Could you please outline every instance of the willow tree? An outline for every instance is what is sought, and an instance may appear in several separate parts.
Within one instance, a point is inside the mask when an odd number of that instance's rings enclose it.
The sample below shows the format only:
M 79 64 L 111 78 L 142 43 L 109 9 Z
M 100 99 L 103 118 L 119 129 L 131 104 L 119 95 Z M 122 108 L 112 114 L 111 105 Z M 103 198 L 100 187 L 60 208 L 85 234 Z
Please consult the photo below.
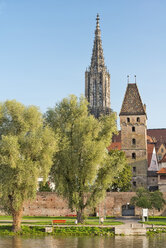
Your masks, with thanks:
M 52 158 L 53 154 L 56 150 L 55 135 L 49 127 L 43 125 L 43 119 L 41 114 L 36 107 L 32 106 L 26 107 L 14 100 L 12 101 L 7 101 L 0 105 L 0 181 L 1 203 L 5 210 L 13 216 L 13 231 L 17 231 L 20 230 L 22 213 L 23 211 L 23 205 L 26 200 L 34 197 L 37 189 L 38 177 L 41 176 L 46 180 L 52 164 Z
M 98 202 L 104 197 L 107 188 L 112 182 L 114 177 L 123 167 L 123 157 L 121 160 L 121 156 L 117 155 L 116 151 L 109 155 L 106 148 L 110 143 L 112 136 L 112 134 L 116 132 L 116 116 L 113 112 L 110 116 L 103 116 L 98 120 L 91 115 L 88 114 L 87 102 L 83 96 L 78 100 L 76 96 L 73 95 L 68 98 L 63 99 L 60 103 L 56 105 L 54 109 L 49 109 L 46 114 L 46 120 L 55 132 L 59 134 L 58 151 L 54 158 L 54 163 L 51 172 L 55 185 L 56 191 L 68 200 L 69 208 L 77 211 L 77 218 L 78 222 L 81 222 L 85 207 L 91 206 L 95 207 Z

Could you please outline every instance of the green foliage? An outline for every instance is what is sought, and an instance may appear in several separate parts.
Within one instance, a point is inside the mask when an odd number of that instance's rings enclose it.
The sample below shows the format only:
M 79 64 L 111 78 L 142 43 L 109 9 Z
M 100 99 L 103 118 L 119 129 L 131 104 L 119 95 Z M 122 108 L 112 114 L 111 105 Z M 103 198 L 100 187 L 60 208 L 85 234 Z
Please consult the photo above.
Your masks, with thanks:
M 76 96 L 73 95 L 68 98 L 63 99 L 63 101 L 56 105 L 54 109 L 50 109 L 46 114 L 46 118 L 47 122 L 59 136 L 58 151 L 54 158 L 54 164 L 51 173 L 56 185 L 57 192 L 62 195 L 68 200 L 69 206 L 71 209 L 75 208 L 78 212 L 83 210 L 87 206 L 95 206 L 104 196 L 107 188 L 112 183 L 114 178 L 123 168 L 123 161 L 122 156 L 113 151 L 109 155 L 106 148 L 110 143 L 112 136 L 112 134 L 116 132 L 116 116 L 113 112 L 110 116 L 103 116 L 98 120 L 88 113 L 87 102 L 83 96 L 78 100 Z
M 83 226 L 71 227 L 56 227 L 54 228 L 52 233 L 46 233 L 44 227 L 34 226 L 22 226 L 22 230 L 16 234 L 17 233 L 12 232 L 11 226 L 0 226 L 0 235 L 15 236 L 14 238 L 19 238 L 19 235 L 24 237 L 35 236 L 53 235 L 78 236 L 90 236 L 88 235 L 95 236 L 114 236 L 114 230 L 109 227 L 87 227 Z
M 39 183 L 39 192 L 52 192 L 53 191 L 50 186 L 49 182 L 47 181 L 45 184 L 42 182 Z
M 108 189 L 107 191 L 126 192 L 130 190 L 131 188 L 131 184 L 132 174 L 131 167 L 127 162 L 126 157 L 124 152 L 120 151 L 116 151 L 117 155 L 124 165 L 124 167 L 122 171 L 117 175 L 119 176 L 115 176 L 113 183 Z M 111 156 L 111 151 L 110 154 Z
M 142 208 L 155 209 L 159 210 L 163 208 L 166 203 L 163 197 L 163 196 L 162 192 L 158 191 L 153 192 L 149 192 L 147 189 L 143 188 L 138 188 L 136 192 L 136 196 L 132 197 L 130 203 L 132 204 L 130 205 L 135 205 Z
M 1 204 L 8 213 L 13 213 L 21 210 L 25 200 L 35 197 L 37 186 L 37 180 L 40 175 L 46 180 L 52 164 L 52 158 L 53 154 L 56 150 L 55 136 L 49 126 L 43 126 L 43 119 L 41 114 L 36 107 L 32 106 L 26 107 L 14 100 L 12 101 L 7 101 L 0 105 L 0 190 L 2 194 L 1 200 Z

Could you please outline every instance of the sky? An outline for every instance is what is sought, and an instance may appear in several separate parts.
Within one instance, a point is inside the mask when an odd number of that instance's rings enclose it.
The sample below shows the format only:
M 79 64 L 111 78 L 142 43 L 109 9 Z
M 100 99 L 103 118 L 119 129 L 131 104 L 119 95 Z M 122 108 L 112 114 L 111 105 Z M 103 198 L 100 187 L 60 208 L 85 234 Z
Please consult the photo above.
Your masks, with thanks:
M 111 75 L 111 108 L 119 114 L 127 85 L 127 75 L 130 75 L 130 83 L 134 82 L 134 75 L 136 75 L 137 83 L 142 100 L 147 106 L 148 128 L 166 128 L 165 100 L 166 94 L 166 0 L 72 0 L 0 0 L 0 101 L 15 99 L 20 102 L 26 105 L 37 105 L 43 113 L 50 107 L 54 107 L 56 103 L 60 101 L 71 94 L 79 95 L 84 94 L 85 82 L 85 70 L 90 65 L 96 22 L 96 14 L 99 13 L 102 42 L 104 51 L 105 63 Z

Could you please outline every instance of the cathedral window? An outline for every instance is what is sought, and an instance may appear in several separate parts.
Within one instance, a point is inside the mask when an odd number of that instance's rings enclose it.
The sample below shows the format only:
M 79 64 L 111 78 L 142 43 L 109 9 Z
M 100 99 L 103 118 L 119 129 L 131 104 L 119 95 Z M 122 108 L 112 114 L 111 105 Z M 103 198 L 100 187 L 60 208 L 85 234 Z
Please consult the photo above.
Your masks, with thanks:
M 132 145 L 136 145 L 136 139 L 134 137 L 132 140 Z
M 137 122 L 140 122 L 140 117 L 137 117 Z
M 132 159 L 136 159 L 136 153 L 132 153 Z
M 130 119 L 131 118 L 127 117 L 127 122 L 130 123 Z
M 135 127 L 133 126 L 132 128 L 132 132 L 135 132 Z

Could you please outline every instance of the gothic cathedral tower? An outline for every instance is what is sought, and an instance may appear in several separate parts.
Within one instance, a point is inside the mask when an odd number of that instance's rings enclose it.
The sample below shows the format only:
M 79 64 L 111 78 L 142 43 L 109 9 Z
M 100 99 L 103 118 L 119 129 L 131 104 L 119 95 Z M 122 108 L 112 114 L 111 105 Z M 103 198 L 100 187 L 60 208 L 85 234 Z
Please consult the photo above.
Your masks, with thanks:
M 129 83 L 127 87 L 125 95 L 120 113 L 121 139 L 121 149 L 125 152 L 128 159 L 129 164 L 131 165 L 133 177 L 132 178 L 132 183 L 133 189 L 140 186 L 147 187 L 147 130 L 147 119 L 145 105 L 143 105 L 136 83 Z
M 110 75 L 105 65 L 104 60 L 102 45 L 101 37 L 101 33 L 99 23 L 99 16 L 97 13 L 96 24 L 95 36 L 92 55 L 91 62 L 91 64 L 88 70 L 86 70 L 85 75 L 85 96 L 87 99 L 89 103 L 89 107 L 90 113 L 94 115 L 97 119 L 101 114 L 109 114 L 110 112 Z

